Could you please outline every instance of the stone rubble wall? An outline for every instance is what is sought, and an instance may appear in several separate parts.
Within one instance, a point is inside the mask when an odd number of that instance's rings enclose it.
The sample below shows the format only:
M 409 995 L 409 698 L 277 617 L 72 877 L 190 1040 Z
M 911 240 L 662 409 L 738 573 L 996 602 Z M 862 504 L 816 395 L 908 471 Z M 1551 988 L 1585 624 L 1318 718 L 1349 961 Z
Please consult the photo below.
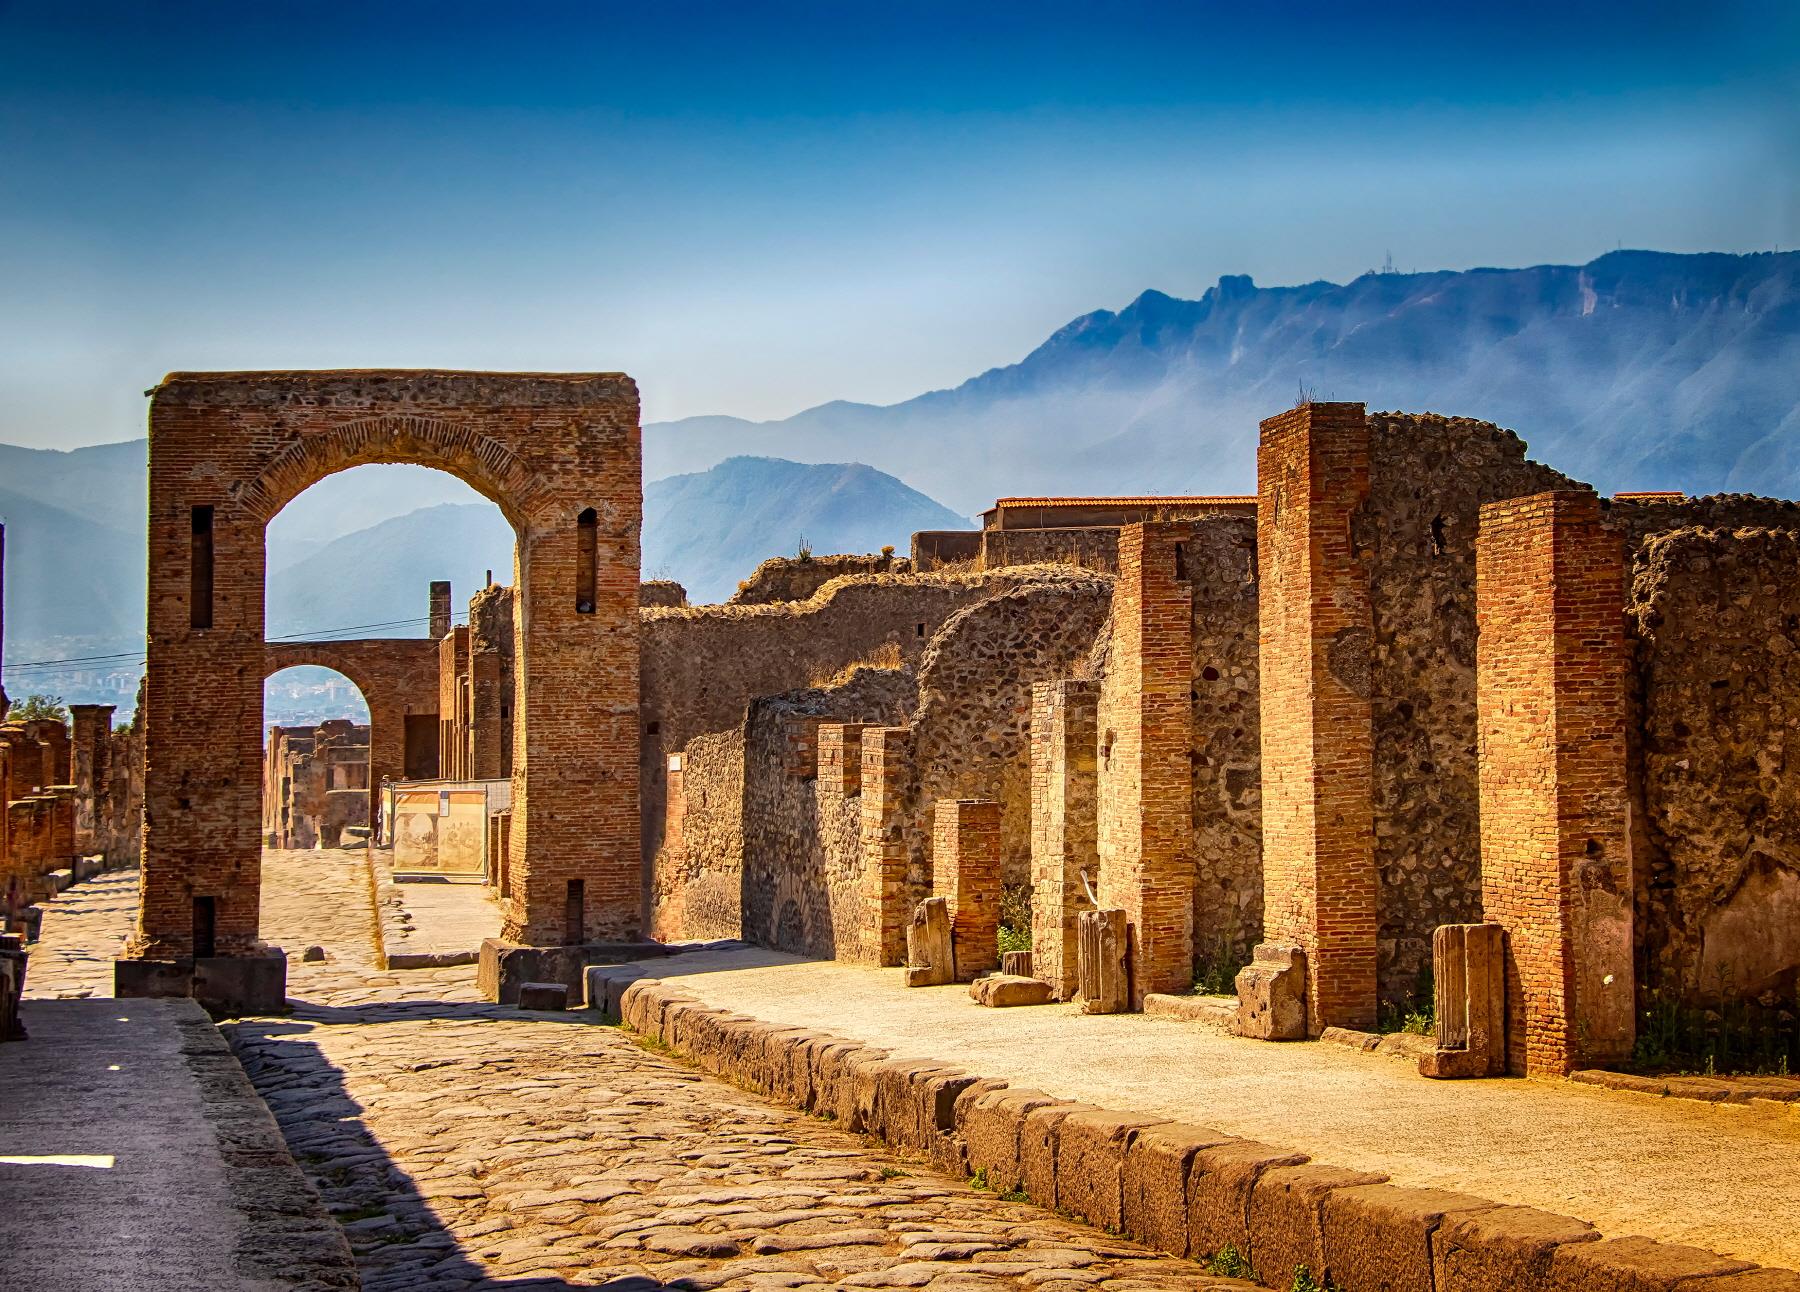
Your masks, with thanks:
M 1689 528 L 1649 537 L 1637 555 L 1627 616 L 1634 638 L 1640 745 L 1643 856 L 1638 861 L 1639 945 L 1646 987 L 1666 989 L 1693 1003 L 1759 999 L 1793 1009 L 1800 970 L 1800 534 L 1794 530 Z
M 831 580 L 844 575 L 889 574 L 905 575 L 913 572 L 910 560 L 886 554 L 837 554 L 802 557 L 773 557 L 762 562 L 724 604 L 737 605 L 757 605 L 806 600 Z
M 1634 1237 L 1607 1238 L 1583 1221 L 1445 1189 L 1403 1187 L 1380 1175 L 1335 1168 L 1297 1153 L 1190 1124 L 1100 1109 L 962 1070 L 938 1059 L 906 1059 L 857 1041 L 716 1009 L 633 966 L 589 970 L 587 1006 L 709 1073 L 884 1143 L 892 1151 L 958 1177 L 975 1176 L 997 1193 L 1020 1192 L 1033 1203 L 1178 1256 L 1206 1259 L 1229 1245 L 1285 1288 L 1288 1271 L 1304 1263 L 1320 1286 L 1436 1292 L 1451 1288 L 1482 1292 L 1544 1287 L 1588 1292 L 1745 1274 L 1744 1287 L 1788 1287 L 1796 1276 L 1703 1251 Z
M 1009 885 L 1029 884 L 1031 778 L 1029 740 L 1032 683 L 1069 677 L 1083 663 L 1108 615 L 1112 591 L 1111 579 L 1067 569 L 1041 573 L 1039 581 L 1002 591 L 953 615 L 932 641 L 919 666 L 919 704 L 909 723 L 913 731 L 918 813 L 906 830 L 912 848 L 908 873 L 911 901 L 931 895 L 929 846 L 933 806 L 939 800 L 980 799 L 997 801 L 1001 809 L 1002 882 Z
M 1354 538 L 1367 554 L 1374 637 L 1369 649 L 1374 775 L 1375 862 L 1379 873 L 1378 979 L 1380 998 L 1397 1006 L 1419 999 L 1437 925 L 1480 921 L 1480 836 L 1477 803 L 1475 644 L 1475 544 L 1480 507 L 1485 502 L 1583 486 L 1561 473 L 1526 458 L 1526 443 L 1510 431 L 1474 419 L 1426 414 L 1370 414 L 1370 495 L 1354 524 Z
M 896 656 L 901 667 L 916 668 L 930 641 L 951 614 L 992 594 L 1033 580 L 1054 567 L 1026 567 L 987 574 L 955 573 L 923 575 L 867 574 L 836 577 L 803 602 L 641 609 L 640 743 L 644 864 L 648 871 L 663 843 L 667 760 L 699 735 L 738 727 L 752 701 L 815 686 L 856 662 Z

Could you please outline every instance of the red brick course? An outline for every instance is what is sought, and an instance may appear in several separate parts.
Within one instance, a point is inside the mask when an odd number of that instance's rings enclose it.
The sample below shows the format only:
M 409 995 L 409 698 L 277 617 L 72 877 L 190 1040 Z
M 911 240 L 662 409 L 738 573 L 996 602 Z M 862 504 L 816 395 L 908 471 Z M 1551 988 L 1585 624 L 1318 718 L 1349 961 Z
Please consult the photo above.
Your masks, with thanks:
M 1599 500 L 1591 492 L 1557 491 L 1483 506 L 1477 548 L 1478 623 L 1477 663 L 1482 880 L 1485 918 L 1507 929 L 1508 1062 L 1514 1073 L 1562 1075 L 1578 1067 L 1599 1066 L 1628 1057 L 1633 1043 L 1632 878 L 1627 829 L 1626 711 L 1622 541 L 1601 523 Z
M 1373 630 L 1366 555 L 1353 540 L 1352 523 L 1369 492 L 1369 431 L 1361 403 L 1307 404 L 1262 423 L 1258 454 L 1264 942 L 1300 945 L 1308 957 L 1308 1030 L 1315 1035 L 1329 1025 L 1368 1029 L 1376 1022 L 1377 876 L 1373 853 L 1372 746 L 1369 658 Z
M 1000 804 L 989 800 L 941 800 L 935 803 L 933 825 L 933 893 L 948 898 L 957 979 L 965 982 L 999 967 L 997 938 L 1000 891 Z

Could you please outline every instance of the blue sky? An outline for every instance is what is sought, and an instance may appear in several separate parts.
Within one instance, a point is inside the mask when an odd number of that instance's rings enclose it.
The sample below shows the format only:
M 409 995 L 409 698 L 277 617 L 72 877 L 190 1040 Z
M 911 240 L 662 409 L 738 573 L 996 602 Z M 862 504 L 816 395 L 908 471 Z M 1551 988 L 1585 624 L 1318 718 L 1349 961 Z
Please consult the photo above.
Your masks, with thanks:
M 1800 5 L 1764 3 L 1685 5 L 944 4 L 194 4 L 0 3 L 0 441 L 62 447 L 141 435 L 144 389 L 170 368 L 410 366 L 627 370 L 639 379 L 649 420 L 712 412 L 774 418 L 835 397 L 890 403 L 1016 359 L 1069 318 L 1154 288 L 1191 297 L 1228 272 L 1271 283 L 1350 278 L 1392 256 L 1402 269 L 1585 261 L 1616 246 L 1745 251 L 1800 244 Z

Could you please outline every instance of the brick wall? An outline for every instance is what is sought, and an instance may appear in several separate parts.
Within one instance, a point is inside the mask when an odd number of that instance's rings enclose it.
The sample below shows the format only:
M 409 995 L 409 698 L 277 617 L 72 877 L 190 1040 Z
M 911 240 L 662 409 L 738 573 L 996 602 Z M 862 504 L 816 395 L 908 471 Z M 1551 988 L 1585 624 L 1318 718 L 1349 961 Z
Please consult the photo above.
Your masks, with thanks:
M 1097 890 L 1102 905 L 1127 911 L 1134 1004 L 1149 992 L 1185 991 L 1192 985 L 1194 896 L 1192 746 L 1193 608 L 1186 553 L 1196 530 L 1192 521 L 1127 525 L 1119 531 L 1119 570 L 1112 603 L 1111 633 L 1098 707 Z
M 1507 928 L 1508 1064 L 1514 1072 L 1552 1075 L 1625 1058 L 1633 1036 L 1632 877 L 1627 835 L 1622 550 L 1620 535 L 1602 526 L 1598 499 L 1590 493 L 1559 491 L 1487 505 L 1481 512 L 1478 552 L 1479 635 L 1477 665 L 1482 886 L 1485 917 Z
M 1098 687 L 1091 681 L 1067 680 L 1035 683 L 1032 688 L 1031 739 L 1031 857 L 1033 896 L 1033 974 L 1053 987 L 1058 999 L 1072 999 L 1077 989 L 1078 914 L 1091 908 L 1081 876 L 1085 870 L 1091 881 L 1098 873 L 1096 829 Z
M 1369 659 L 1372 630 L 1365 556 L 1352 542 L 1351 520 L 1368 495 L 1368 431 L 1361 404 L 1309 404 L 1262 423 L 1258 454 L 1264 941 L 1302 946 L 1308 955 L 1308 1025 L 1314 1034 L 1326 1026 L 1372 1027 L 1376 1012 L 1376 875 L 1373 856 L 1372 771 Z
M 149 651 L 145 705 L 146 807 L 142 912 L 131 955 L 177 956 L 191 949 L 195 897 L 215 897 L 218 946 L 228 954 L 258 945 L 259 848 L 256 762 L 261 742 L 265 525 L 290 499 L 327 474 L 369 462 L 409 462 L 449 471 L 493 499 L 516 529 L 524 630 L 518 720 L 524 727 L 513 787 L 512 894 L 505 907 L 504 933 L 515 941 L 560 942 L 569 881 L 583 881 L 583 935 L 602 938 L 634 935 L 641 927 L 637 775 L 638 551 L 641 481 L 636 390 L 625 376 L 402 372 L 173 374 L 154 391 L 150 416 Z M 576 606 L 583 541 L 579 515 L 592 510 L 597 564 L 589 612 Z M 196 604 L 197 576 L 201 507 L 211 507 L 211 608 Z
M 999 968 L 997 936 L 1000 893 L 1000 804 L 986 800 L 939 800 L 934 805 L 932 835 L 933 893 L 948 898 L 957 980 L 968 981 Z

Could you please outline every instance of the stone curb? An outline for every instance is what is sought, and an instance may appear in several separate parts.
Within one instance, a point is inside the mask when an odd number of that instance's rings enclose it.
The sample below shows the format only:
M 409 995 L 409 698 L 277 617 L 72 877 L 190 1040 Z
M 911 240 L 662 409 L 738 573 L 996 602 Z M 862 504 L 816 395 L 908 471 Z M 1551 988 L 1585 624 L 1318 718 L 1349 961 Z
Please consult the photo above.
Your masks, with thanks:
M 1706 1077 L 1702 1076 L 1646 1076 L 1601 1069 L 1589 1069 L 1572 1072 L 1569 1079 L 1574 1082 L 1659 1097 L 1678 1098 L 1706 1102 L 1774 1108 L 1783 1105 L 1800 1115 L 1800 1078 L 1771 1076 Z
M 376 860 L 372 847 L 366 854 L 378 962 L 384 970 L 393 971 L 440 968 L 474 964 L 479 960 L 479 949 L 448 952 L 419 952 L 406 949 L 412 928 L 399 887 L 393 879 L 391 869 Z
M 233 1260 L 246 1285 L 306 1292 L 361 1288 L 360 1277 L 347 1240 L 296 1163 L 270 1110 L 250 1081 L 226 1039 L 197 1001 L 182 999 L 167 1002 L 180 1039 L 180 1051 L 205 1103 L 207 1121 L 215 1135 L 233 1203 L 243 1220 Z
M 1022 1192 L 1030 1201 L 1176 1256 L 1203 1260 L 1231 1245 L 1275 1287 L 1287 1288 L 1301 1263 L 1321 1286 L 1411 1292 L 1702 1292 L 1716 1285 L 1718 1292 L 1800 1292 L 1800 1275 L 1638 1237 L 1607 1239 L 1586 1222 L 1445 1190 L 1408 1188 L 1209 1129 L 1097 1108 L 968 1073 L 932 1059 L 894 1059 L 884 1050 L 805 1029 L 760 1021 L 711 1006 L 636 966 L 591 968 L 586 977 L 588 1007 L 677 1052 L 705 1071 L 880 1140 L 901 1155 L 925 1160 L 949 1174 L 975 1177 L 999 1194 Z

